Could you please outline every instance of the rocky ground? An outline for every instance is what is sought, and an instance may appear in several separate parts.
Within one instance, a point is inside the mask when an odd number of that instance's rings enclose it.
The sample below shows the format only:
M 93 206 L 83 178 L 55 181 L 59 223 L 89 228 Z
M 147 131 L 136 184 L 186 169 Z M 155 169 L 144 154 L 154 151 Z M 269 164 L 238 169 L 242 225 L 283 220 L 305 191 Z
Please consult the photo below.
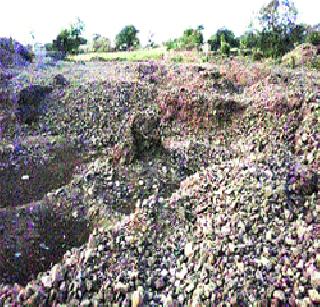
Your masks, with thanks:
M 19 92 L 29 82 L 53 88 L 43 99 L 44 110 L 33 123 L 19 122 L 10 103 L 4 104 L 3 117 L 8 119 L 2 135 L 1 146 L 3 154 L 12 153 L 12 159 L 26 155 L 48 152 L 48 143 L 55 145 L 62 139 L 81 153 L 90 153 L 92 162 L 82 163 L 69 182 L 57 190 L 48 192 L 39 202 L 48 208 L 61 210 L 72 217 L 90 221 L 93 229 L 86 244 L 68 249 L 62 258 L 25 283 L 7 284 L 3 280 L 0 289 L 0 305 L 121 305 L 235 305 L 290 305 L 307 306 L 320 304 L 319 201 L 319 108 L 320 100 L 319 73 L 272 68 L 257 64 L 245 64 L 238 61 L 226 61 L 217 65 L 170 65 L 166 63 L 74 64 L 35 71 L 28 67 L 7 85 L 9 99 L 21 104 Z M 63 81 L 57 74 L 62 74 L 68 82 Z

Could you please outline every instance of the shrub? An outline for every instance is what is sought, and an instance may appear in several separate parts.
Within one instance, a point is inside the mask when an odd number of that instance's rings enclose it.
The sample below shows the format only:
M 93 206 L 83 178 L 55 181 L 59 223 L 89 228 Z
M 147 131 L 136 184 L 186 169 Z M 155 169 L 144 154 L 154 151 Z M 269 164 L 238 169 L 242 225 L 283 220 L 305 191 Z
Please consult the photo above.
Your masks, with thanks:
M 291 56 L 290 59 L 290 65 L 291 69 L 295 69 L 295 68 L 296 64 L 295 66 L 296 61 L 295 60 L 295 56 Z
M 220 50 L 222 55 L 224 55 L 229 56 L 230 54 L 230 45 L 227 43 L 222 43 L 221 46 L 221 50 Z
M 306 40 L 310 43 L 315 46 L 320 45 L 320 31 L 316 31 L 312 32 L 308 35 Z
M 257 50 L 253 52 L 252 57 L 254 61 L 261 61 L 263 57 L 263 53 L 259 50 Z
M 172 57 L 171 60 L 172 62 L 179 63 L 183 62 L 183 57 L 179 55 L 179 56 Z
M 16 65 L 24 65 L 28 63 L 26 62 L 32 62 L 34 56 L 33 53 L 21 44 L 11 38 L 0 38 L 0 63 L 5 66 Z
M 316 69 L 316 70 L 320 71 L 320 57 L 318 56 L 314 58 L 311 62 L 311 67 L 312 69 Z

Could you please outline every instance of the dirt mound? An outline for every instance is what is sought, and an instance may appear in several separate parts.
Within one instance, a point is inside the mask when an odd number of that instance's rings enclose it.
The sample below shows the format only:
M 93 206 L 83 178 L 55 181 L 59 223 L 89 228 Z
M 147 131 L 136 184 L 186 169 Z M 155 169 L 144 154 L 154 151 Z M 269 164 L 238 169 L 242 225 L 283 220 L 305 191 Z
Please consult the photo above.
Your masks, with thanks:
M 294 59 L 295 65 L 298 66 L 306 65 L 307 66 L 311 64 L 317 56 L 318 54 L 318 47 L 305 43 L 307 44 L 302 44 L 298 46 L 293 50 L 284 56 L 282 58 L 282 63 L 286 65 L 290 65 L 291 67 L 292 59 L 293 57 Z
M 32 53 L 20 43 L 11 39 L 5 38 L 0 38 L 0 67 L 5 68 L 17 66 L 25 66 L 29 64 L 32 60 Z

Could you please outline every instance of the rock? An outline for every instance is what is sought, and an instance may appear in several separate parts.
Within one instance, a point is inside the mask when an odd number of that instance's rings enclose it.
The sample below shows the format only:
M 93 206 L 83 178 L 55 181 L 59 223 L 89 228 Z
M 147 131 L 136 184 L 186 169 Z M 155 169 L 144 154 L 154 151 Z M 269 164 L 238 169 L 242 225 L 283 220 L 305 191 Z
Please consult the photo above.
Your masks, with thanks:
M 143 293 L 143 289 L 142 287 L 138 287 L 138 290 L 134 291 L 132 295 L 132 306 L 134 307 L 138 307 L 141 303 L 142 305 Z
M 320 304 L 320 296 L 319 292 L 315 289 L 312 289 L 308 291 L 308 295 L 310 299 L 312 302 L 312 303 L 316 304 Z
M 62 74 L 58 74 L 54 76 L 53 83 L 54 85 L 63 86 L 69 85 L 70 82 L 68 81 L 67 80 Z
M 97 246 L 97 242 L 95 236 L 92 234 L 90 234 L 88 242 L 88 248 L 91 249 L 96 248 Z
M 135 159 L 143 156 L 146 154 L 153 154 L 157 149 L 161 148 L 160 120 L 160 116 L 156 109 L 151 107 L 146 110 L 142 112 L 138 112 L 133 115 L 129 120 L 124 134 L 124 141 L 120 144 L 116 144 L 113 150 L 113 161 L 128 165 Z
M 184 253 L 185 251 L 185 256 L 188 257 L 192 256 L 194 251 L 193 250 L 193 244 L 191 241 L 189 244 L 188 242 L 185 246 Z
M 148 108 L 146 111 L 140 112 L 134 115 L 130 128 L 133 139 L 133 144 L 135 148 L 136 153 L 139 155 L 148 150 L 159 147 L 161 145 L 160 124 L 160 118 L 159 114 L 156 110 L 152 108 Z
M 49 288 L 53 287 L 52 286 L 52 281 L 51 276 L 47 275 L 48 276 L 43 276 L 41 279 L 42 282 L 44 287 Z
M 17 103 L 16 116 L 19 121 L 24 123 L 29 124 L 35 121 L 40 113 L 42 112 L 41 108 L 41 104 L 48 94 L 52 92 L 52 87 L 48 86 L 36 85 L 30 85 L 30 86 L 21 90 L 19 95 L 19 99 Z
M 313 271 L 311 274 L 311 282 L 312 286 L 316 288 L 319 287 L 320 287 L 320 271 Z
M 317 254 L 316 257 L 316 266 L 319 271 L 320 269 L 320 254 Z
M 53 284 L 55 282 L 59 282 L 63 280 L 63 277 L 61 271 L 61 265 L 58 264 L 54 266 L 51 270 L 51 276 Z
M 273 298 L 277 299 L 281 301 L 285 301 L 285 293 L 283 291 L 279 290 L 275 290 L 273 293 Z
M 266 237 L 267 242 L 268 241 L 272 241 L 272 232 L 270 229 L 268 232 L 267 230 Z
M 176 278 L 180 280 L 183 280 L 187 274 L 187 268 L 184 266 L 180 271 L 176 272 Z

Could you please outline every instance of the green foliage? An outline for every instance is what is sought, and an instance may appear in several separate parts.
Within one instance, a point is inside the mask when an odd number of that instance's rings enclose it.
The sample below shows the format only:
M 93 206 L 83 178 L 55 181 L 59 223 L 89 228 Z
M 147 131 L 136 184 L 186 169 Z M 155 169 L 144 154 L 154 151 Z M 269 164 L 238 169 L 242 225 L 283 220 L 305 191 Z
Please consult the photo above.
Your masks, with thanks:
M 166 46 L 167 50 L 185 50 L 200 49 L 201 44 L 203 44 L 203 36 L 202 32 L 204 26 L 200 25 L 195 29 L 189 28 L 184 31 L 182 37 L 172 40 L 172 39 L 164 43 L 165 47 Z
M 320 45 L 320 31 L 313 31 L 309 33 L 306 39 L 307 42 L 312 44 L 312 45 L 316 46 Z
M 295 69 L 295 65 L 296 67 L 295 63 L 296 61 L 295 60 L 295 56 L 291 56 L 290 59 L 290 65 L 291 69 Z
M 221 36 L 220 40 L 221 38 L 220 47 L 221 45 L 220 50 L 222 55 L 229 56 L 230 54 L 230 44 L 226 42 L 225 36 L 223 32 Z
M 171 40 L 173 39 L 169 40 L 166 42 L 164 44 L 167 50 L 176 50 L 180 47 L 179 40 L 177 39 Z
M 93 39 L 93 51 L 96 52 L 109 52 L 111 49 L 111 43 L 110 39 L 109 39 L 98 34 L 97 33 Z
M 243 35 L 240 36 L 240 49 L 247 49 L 256 48 L 258 47 L 259 37 L 257 33 L 253 33 L 255 32 L 248 30 L 250 31 L 246 31 Z
M 82 32 L 84 29 L 84 23 L 78 18 L 77 22 L 76 23 L 71 25 L 69 29 L 64 29 L 60 32 L 55 40 L 53 40 L 52 47 L 53 51 L 59 51 L 61 52 L 74 54 L 78 54 L 80 45 L 84 44 L 88 41 L 80 36 Z
M 293 42 L 292 44 L 291 34 L 296 27 L 295 22 L 297 14 L 297 11 L 292 0 L 272 0 L 260 10 L 258 19 L 262 28 L 262 30 L 259 36 L 259 46 L 263 52 L 265 56 L 270 56 L 274 58 L 282 56 L 293 48 Z
M 181 48 L 188 50 L 194 49 L 195 48 L 199 49 L 200 46 L 203 42 L 203 33 L 202 35 L 203 26 L 198 26 L 198 28 L 196 29 L 189 28 L 185 30 L 181 39 L 180 38 L 181 44 Z
M 311 67 L 312 69 L 316 69 L 316 70 L 320 71 L 320 56 L 318 56 L 314 58 L 311 62 Z
M 138 37 L 137 39 L 137 35 L 139 32 L 135 27 L 134 25 L 127 25 L 117 34 L 116 39 L 116 49 L 119 50 L 128 50 L 130 49 L 139 47 L 140 43 Z
M 240 41 L 239 39 L 235 37 L 235 35 L 232 31 L 225 28 L 220 28 L 222 29 L 218 29 L 216 33 L 209 38 L 208 42 L 211 47 L 211 50 L 215 51 L 221 48 L 221 36 L 223 35 L 225 38 L 225 42 L 229 44 L 231 48 L 236 48 L 240 46 Z
M 171 58 L 171 61 L 175 63 L 179 63 L 183 62 L 184 58 L 183 57 L 179 55 L 180 56 L 176 56 Z
M 220 51 L 221 49 L 221 54 L 229 57 L 230 55 L 230 45 L 227 43 L 222 43 L 221 46 Z
M 303 24 L 297 24 L 292 30 L 290 34 L 290 42 L 293 47 L 293 49 L 295 45 L 304 43 L 306 41 L 307 33 L 307 29 L 308 29 L 307 25 Z

